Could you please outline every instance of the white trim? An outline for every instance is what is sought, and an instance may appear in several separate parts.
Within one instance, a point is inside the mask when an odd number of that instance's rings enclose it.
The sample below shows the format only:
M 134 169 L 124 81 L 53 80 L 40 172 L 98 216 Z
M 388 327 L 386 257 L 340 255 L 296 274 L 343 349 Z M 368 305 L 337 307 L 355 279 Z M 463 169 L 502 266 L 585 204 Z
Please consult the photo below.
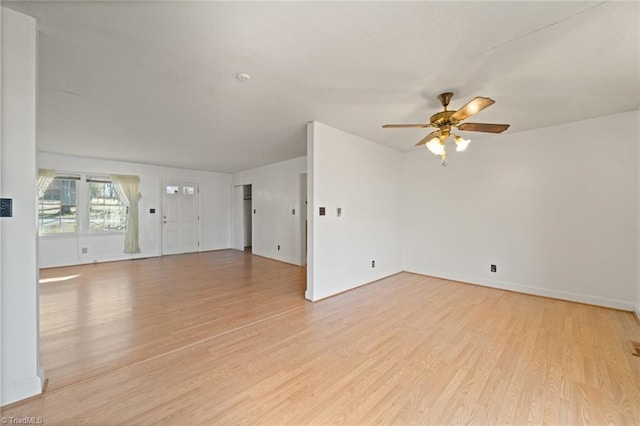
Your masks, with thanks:
M 337 291 L 331 293 L 323 294 L 318 294 L 317 288 L 311 293 L 307 290 L 305 293 L 305 298 L 313 302 L 317 302 L 324 299 L 347 292 L 348 291 L 367 285 L 371 284 L 375 282 L 389 277 L 397 274 L 403 272 L 401 268 L 388 268 L 388 269 L 378 272 L 375 277 L 369 281 L 353 285 Z
M 636 317 L 637 320 L 640 321 L 640 306 L 636 306 L 635 309 L 634 313 Z
M 41 263 L 39 268 L 54 268 L 72 266 L 76 266 L 97 263 L 102 263 L 123 261 L 130 260 L 138 260 L 157 257 L 162 257 L 161 253 L 155 251 L 150 253 L 128 254 L 112 255 L 93 257 L 89 254 L 81 254 L 82 257 L 75 261 L 61 262 L 53 264 Z
M 291 264 L 297 266 L 301 266 L 300 263 L 300 259 L 294 258 L 296 257 L 279 256 L 261 252 L 253 251 L 252 250 L 252 254 L 255 255 L 266 258 L 286 263 Z
M 439 271 L 430 270 L 418 267 L 408 267 L 403 268 L 407 272 L 430 276 L 477 285 L 522 293 L 527 294 L 552 298 L 569 301 L 594 305 L 628 311 L 633 311 L 637 308 L 631 303 L 624 301 L 562 291 L 537 287 L 509 283 L 498 281 L 447 273 Z
M 124 236 L 125 232 L 121 230 L 115 230 L 111 231 L 100 231 L 78 232 L 68 232 L 46 233 L 42 233 L 38 234 L 38 238 L 51 239 L 65 239 L 88 238 L 97 237 L 120 236 Z
M 231 246 L 223 244 L 201 244 L 199 251 L 199 252 L 216 251 L 218 250 L 233 249 Z
M 43 366 L 41 365 L 39 365 L 37 371 L 37 375 L 40 379 L 40 386 L 41 392 L 39 393 L 42 393 L 42 389 L 43 390 L 46 377 L 45 370 Z
M 19 381 L 7 384 L 2 386 L 2 391 L 0 403 L 0 406 L 4 406 L 42 393 L 42 389 L 44 381 L 44 370 L 39 368 L 38 374 Z

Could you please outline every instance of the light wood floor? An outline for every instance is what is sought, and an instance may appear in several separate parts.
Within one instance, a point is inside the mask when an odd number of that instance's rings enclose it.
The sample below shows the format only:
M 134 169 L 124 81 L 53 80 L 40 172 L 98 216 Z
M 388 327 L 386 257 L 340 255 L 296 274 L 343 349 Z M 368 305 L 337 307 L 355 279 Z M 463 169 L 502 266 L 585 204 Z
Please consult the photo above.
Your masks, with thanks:
M 70 280 L 41 284 L 41 353 L 51 384 L 44 395 L 2 410 L 2 416 L 42 416 L 46 424 L 344 424 L 435 424 L 458 423 L 487 424 L 640 424 L 640 357 L 631 356 L 627 340 L 640 340 L 640 326 L 630 313 L 519 294 L 404 273 L 313 304 L 303 300 L 304 269 L 234 251 L 215 252 L 42 271 L 42 279 L 80 275 Z

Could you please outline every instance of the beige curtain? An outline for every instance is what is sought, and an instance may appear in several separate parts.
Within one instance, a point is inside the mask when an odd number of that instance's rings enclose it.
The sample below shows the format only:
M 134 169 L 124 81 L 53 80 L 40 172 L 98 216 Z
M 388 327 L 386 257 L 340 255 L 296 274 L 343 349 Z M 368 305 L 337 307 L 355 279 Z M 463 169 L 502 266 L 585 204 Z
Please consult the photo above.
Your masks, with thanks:
M 45 169 L 39 169 L 38 182 L 38 199 L 42 198 L 47 189 L 54 179 L 56 175 L 55 170 Z
M 123 175 L 111 175 L 110 180 L 114 185 L 123 204 L 127 206 L 127 219 L 125 229 L 125 238 L 124 253 L 140 253 L 139 242 L 139 223 L 138 202 L 141 197 L 139 190 L 139 186 L 140 180 L 139 176 Z

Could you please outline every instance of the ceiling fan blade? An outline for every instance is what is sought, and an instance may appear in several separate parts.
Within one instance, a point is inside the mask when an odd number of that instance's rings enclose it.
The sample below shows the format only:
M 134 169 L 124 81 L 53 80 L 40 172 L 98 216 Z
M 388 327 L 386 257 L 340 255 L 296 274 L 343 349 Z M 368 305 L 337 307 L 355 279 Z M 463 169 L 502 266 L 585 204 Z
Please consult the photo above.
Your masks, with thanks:
M 413 128 L 417 127 L 422 128 L 428 127 L 431 125 L 429 124 L 386 124 L 381 127 L 386 128 Z
M 437 136 L 440 136 L 441 132 L 440 130 L 437 130 L 432 132 L 425 137 L 416 144 L 414 145 L 416 146 L 420 146 L 424 145 L 433 138 Z
M 475 97 L 461 108 L 451 115 L 451 120 L 456 121 L 461 121 L 477 113 L 491 105 L 495 103 L 495 101 L 489 98 L 483 97 Z
M 493 133 L 500 133 L 508 129 L 511 126 L 508 124 L 499 124 L 477 123 L 463 123 L 457 126 L 458 129 L 464 131 L 473 131 Z

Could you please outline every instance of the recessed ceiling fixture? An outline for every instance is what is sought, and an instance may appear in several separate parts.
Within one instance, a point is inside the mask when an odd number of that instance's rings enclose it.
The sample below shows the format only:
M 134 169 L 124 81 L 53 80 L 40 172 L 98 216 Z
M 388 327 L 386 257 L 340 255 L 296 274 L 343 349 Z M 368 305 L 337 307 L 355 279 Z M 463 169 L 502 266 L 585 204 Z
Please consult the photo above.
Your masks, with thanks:
M 442 103 L 444 110 L 431 116 L 429 124 L 385 124 L 382 128 L 427 127 L 434 127 L 438 129 L 432 132 L 416 144 L 416 146 L 425 145 L 432 153 L 441 157 L 441 163 L 445 168 L 448 164 L 446 156 L 445 142 L 452 134 L 456 145 L 456 151 L 460 152 L 465 150 L 471 141 L 460 136 L 452 133 L 450 128 L 454 127 L 463 131 L 475 131 L 493 133 L 501 133 L 509 128 L 509 124 L 465 123 L 460 122 L 492 105 L 495 101 L 489 98 L 483 97 L 476 97 L 459 109 L 451 111 L 446 109 L 453 95 L 450 91 L 439 95 L 438 98 Z
M 250 80 L 251 76 L 249 74 L 245 73 L 238 73 L 236 76 L 237 79 L 242 82 Z

